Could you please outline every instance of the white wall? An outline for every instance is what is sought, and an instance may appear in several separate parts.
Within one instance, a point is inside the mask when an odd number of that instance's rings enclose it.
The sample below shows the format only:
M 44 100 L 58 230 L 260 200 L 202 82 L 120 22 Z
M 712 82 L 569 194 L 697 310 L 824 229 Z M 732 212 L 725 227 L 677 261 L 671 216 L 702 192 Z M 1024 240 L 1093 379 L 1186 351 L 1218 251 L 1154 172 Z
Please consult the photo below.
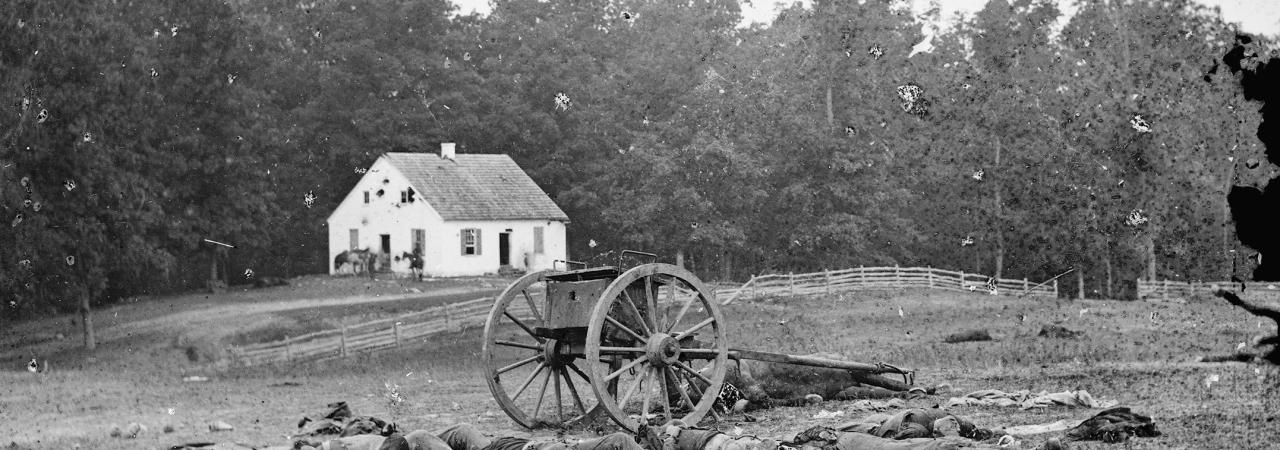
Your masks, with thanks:
M 501 221 L 447 221 L 428 231 L 427 256 L 424 262 L 424 272 L 436 276 L 451 276 L 480 275 L 497 272 L 499 267 L 499 234 L 510 229 L 510 265 L 514 268 L 530 271 L 552 268 L 553 261 L 567 259 L 566 233 L 564 222 L 546 220 L 505 220 Z M 462 255 L 462 229 L 475 228 L 480 230 L 480 255 Z M 542 254 L 534 254 L 534 229 L 537 225 L 544 228 L 544 250 Z
M 499 268 L 499 234 L 510 228 L 510 264 L 515 269 L 538 270 L 552 267 L 553 261 L 567 259 L 566 232 L 564 222 L 545 220 L 462 221 L 444 221 L 439 214 L 418 196 L 418 202 L 400 203 L 400 192 L 409 186 L 407 179 L 387 163 L 384 158 L 379 158 L 327 220 L 329 231 L 329 256 L 327 262 L 330 274 L 336 273 L 332 260 L 340 253 L 350 248 L 349 229 L 358 229 L 358 247 L 380 251 L 382 233 L 390 236 L 392 263 L 391 270 L 400 273 L 411 272 L 408 260 L 394 261 L 394 257 L 412 250 L 412 229 L 424 229 L 426 236 L 424 250 L 424 272 L 432 276 L 466 276 L 496 273 Z M 480 255 L 462 255 L 461 229 L 480 228 Z M 534 254 L 534 229 L 537 225 L 544 227 L 544 253 Z M 364 203 L 363 194 L 367 189 L 371 194 L 369 205 Z M 382 198 L 375 195 L 378 189 L 385 190 Z

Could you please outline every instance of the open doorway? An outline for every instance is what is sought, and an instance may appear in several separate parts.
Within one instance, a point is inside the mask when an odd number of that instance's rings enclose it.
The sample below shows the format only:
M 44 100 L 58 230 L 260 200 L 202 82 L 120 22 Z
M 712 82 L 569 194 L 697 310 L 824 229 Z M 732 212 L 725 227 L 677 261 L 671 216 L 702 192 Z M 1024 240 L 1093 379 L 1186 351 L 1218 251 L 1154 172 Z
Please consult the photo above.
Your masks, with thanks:
M 379 260 L 378 266 L 379 270 L 390 270 L 391 252 L 391 236 L 388 234 L 380 234 L 380 251 L 378 256 Z
M 510 232 L 503 232 L 499 234 L 499 252 L 500 266 L 510 266 Z

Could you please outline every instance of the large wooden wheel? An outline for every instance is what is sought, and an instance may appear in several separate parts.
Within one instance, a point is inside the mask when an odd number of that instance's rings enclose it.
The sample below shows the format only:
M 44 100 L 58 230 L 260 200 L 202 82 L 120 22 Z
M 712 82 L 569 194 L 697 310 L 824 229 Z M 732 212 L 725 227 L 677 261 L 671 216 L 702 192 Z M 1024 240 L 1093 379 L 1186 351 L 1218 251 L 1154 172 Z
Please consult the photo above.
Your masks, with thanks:
M 585 361 L 598 362 L 590 365 L 590 383 L 599 403 L 619 425 L 634 432 L 640 423 L 661 424 L 677 418 L 693 426 L 709 412 L 722 386 L 728 357 L 726 325 L 713 295 L 692 273 L 673 264 L 644 264 L 623 273 L 606 288 L 592 312 L 586 336 Z
M 541 271 L 527 274 L 515 281 L 496 298 L 485 325 L 482 358 L 487 382 L 495 399 L 510 418 L 527 428 L 573 424 L 600 413 L 598 402 L 593 396 L 587 372 L 574 360 L 581 356 L 581 345 L 575 351 L 571 343 L 538 335 L 535 330 L 544 323 L 547 276 L 557 272 Z

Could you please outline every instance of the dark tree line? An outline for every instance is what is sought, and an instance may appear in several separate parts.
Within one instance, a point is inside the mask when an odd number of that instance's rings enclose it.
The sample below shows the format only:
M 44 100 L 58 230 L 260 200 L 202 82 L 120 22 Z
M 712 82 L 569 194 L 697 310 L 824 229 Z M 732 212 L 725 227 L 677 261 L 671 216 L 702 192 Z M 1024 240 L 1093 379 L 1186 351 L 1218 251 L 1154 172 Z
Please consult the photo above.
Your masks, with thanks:
M 1222 279 L 1251 270 L 1250 251 L 1237 242 L 1226 197 L 1231 186 L 1268 178 L 1255 133 L 1260 119 L 1227 70 L 1209 72 L 1236 36 L 1217 14 L 1188 0 L 1081 2 L 1078 14 L 1056 29 L 1061 12 L 1049 2 L 994 0 L 971 19 L 938 33 L 883 1 L 815 1 L 811 9 L 788 8 L 771 25 L 741 28 L 737 1 L 582 0 L 578 1 L 495 0 L 489 16 L 457 16 L 446 0 L 182 1 L 9 1 L 0 10 L 0 90 L 6 114 L 0 124 L 0 286 L 6 315 L 85 308 L 125 296 L 199 286 L 211 271 L 235 284 L 255 275 L 289 276 L 326 270 L 326 217 L 378 154 L 389 151 L 436 151 L 440 142 L 457 142 L 461 152 L 510 154 L 568 212 L 572 258 L 604 262 L 626 247 L 677 257 L 707 279 L 742 279 L 754 273 L 875 265 L 932 266 L 1037 280 L 1077 267 L 1091 296 L 1124 296 L 1136 278 Z M 223 260 L 204 238 L 236 245 Z

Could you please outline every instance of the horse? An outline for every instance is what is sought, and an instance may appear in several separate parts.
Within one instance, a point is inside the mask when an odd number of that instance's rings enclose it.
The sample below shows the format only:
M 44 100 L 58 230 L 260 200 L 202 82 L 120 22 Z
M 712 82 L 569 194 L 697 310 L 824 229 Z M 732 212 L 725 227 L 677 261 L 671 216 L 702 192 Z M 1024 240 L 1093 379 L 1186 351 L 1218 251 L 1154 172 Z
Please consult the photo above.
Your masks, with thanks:
M 335 270 L 340 269 L 343 263 L 347 263 L 352 265 L 354 274 L 367 273 L 373 278 L 372 264 L 374 256 L 368 248 L 363 249 L 355 249 L 344 251 L 337 255 L 334 260 Z
M 408 259 L 410 262 L 410 268 L 418 280 L 421 281 L 423 275 L 424 261 L 421 255 L 415 249 L 415 253 L 403 252 L 402 258 Z

